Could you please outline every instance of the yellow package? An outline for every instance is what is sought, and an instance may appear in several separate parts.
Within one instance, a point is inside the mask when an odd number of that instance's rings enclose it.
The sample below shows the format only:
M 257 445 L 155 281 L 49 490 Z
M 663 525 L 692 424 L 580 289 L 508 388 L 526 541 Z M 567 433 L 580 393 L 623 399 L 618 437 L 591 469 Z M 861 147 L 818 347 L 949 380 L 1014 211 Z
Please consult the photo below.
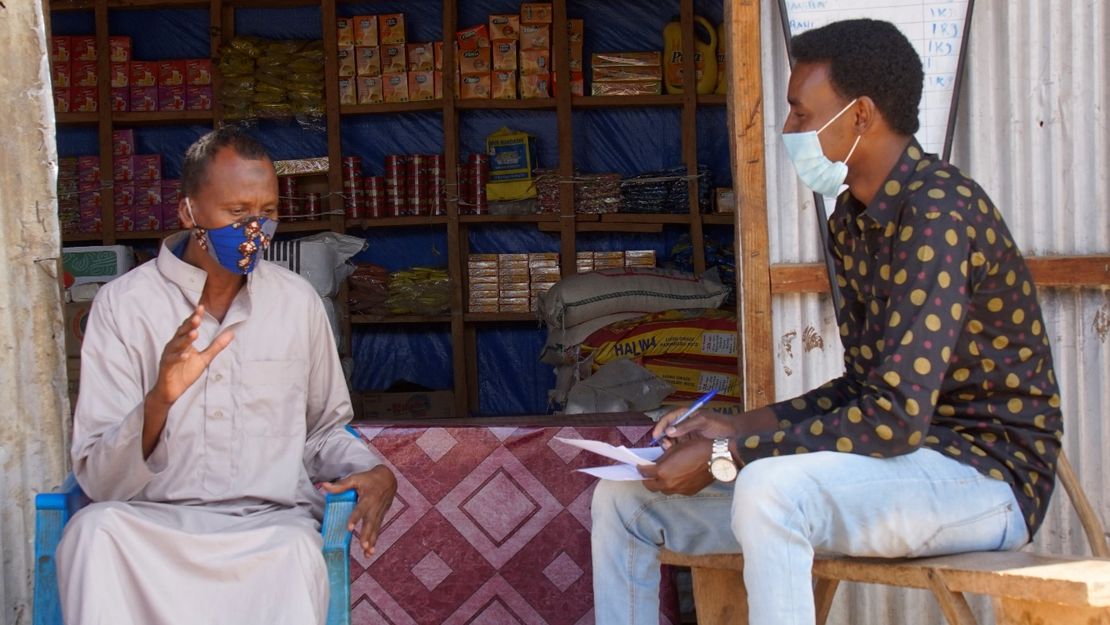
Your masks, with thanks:
M 516 71 L 509 71 L 494 71 L 491 75 L 491 91 L 493 99 L 517 99 L 517 76 Z

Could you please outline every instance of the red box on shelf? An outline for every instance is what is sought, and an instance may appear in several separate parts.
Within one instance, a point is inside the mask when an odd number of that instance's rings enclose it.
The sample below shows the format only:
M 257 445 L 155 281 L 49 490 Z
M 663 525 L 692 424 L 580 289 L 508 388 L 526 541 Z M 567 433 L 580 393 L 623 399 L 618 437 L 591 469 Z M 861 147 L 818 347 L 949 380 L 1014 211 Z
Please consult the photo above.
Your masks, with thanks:
M 116 183 L 130 183 L 134 181 L 134 156 L 117 156 L 113 158 L 113 181 Z
M 115 232 L 131 232 L 136 230 L 134 220 L 134 206 L 121 206 L 117 205 L 113 207 L 115 227 Z M 121 189 L 117 189 L 117 196 L 118 196 Z
M 150 87 L 158 85 L 159 69 L 158 63 L 154 62 L 140 61 L 134 61 L 130 63 L 130 87 Z
M 72 38 L 68 36 L 51 36 L 50 61 L 53 63 L 67 63 L 71 61 L 72 43 Z
M 114 112 L 126 112 L 130 110 L 130 89 L 127 87 L 123 87 L 119 88 L 111 88 L 111 110 Z
M 96 36 L 83 36 L 70 36 L 70 61 L 88 61 L 95 62 L 97 58 Z
M 212 84 L 212 63 L 210 59 L 190 59 L 185 61 L 186 67 L 186 84 L 192 86 L 203 86 Z
M 98 83 L 97 66 L 97 62 L 72 62 L 70 68 L 70 76 L 71 86 L 76 87 L 96 87 Z
M 432 71 L 410 71 L 408 74 L 408 89 L 410 101 L 419 101 L 432 100 L 434 97 L 434 76 Z
M 180 179 L 163 179 L 160 183 L 163 203 L 170 204 L 176 206 L 181 199 L 181 183 Z
M 113 157 L 130 156 L 135 153 L 135 145 L 134 130 L 130 129 L 124 130 L 113 130 L 112 135 Z
M 153 183 L 136 184 L 134 188 L 134 199 L 133 204 L 136 206 L 156 206 L 162 204 L 162 192 L 161 181 L 151 182 Z
M 72 86 L 71 64 L 68 62 L 53 62 L 51 65 L 51 79 L 52 87 L 56 89 L 61 88 L 67 88 Z
M 127 36 L 109 36 L 110 60 L 113 63 L 125 63 L 131 61 L 131 50 L 132 48 L 131 37 Z
M 133 161 L 134 179 L 136 183 L 151 183 L 156 182 L 160 183 L 161 179 L 161 154 L 140 154 L 132 157 Z
M 158 99 L 158 87 L 154 86 L 145 86 L 141 87 L 133 86 L 130 89 L 130 111 L 135 112 L 150 112 L 157 111 Z
M 73 112 L 97 112 L 98 108 L 98 91 L 96 87 L 75 87 L 71 89 L 71 97 L 70 110 Z
M 83 196 L 78 209 L 78 230 L 82 233 L 100 233 L 102 229 L 102 218 L 100 204 L 100 192 L 91 192 L 87 201 Z
M 486 24 L 482 24 L 458 30 L 456 34 L 456 38 L 459 50 L 474 50 L 483 47 L 490 47 L 490 35 Z
M 129 63 L 110 63 L 110 86 L 114 88 L 130 87 L 130 68 Z
M 182 60 L 164 60 L 158 62 L 158 86 L 181 86 L 185 84 L 186 76 L 186 61 Z
M 130 207 L 134 205 L 135 195 L 135 190 L 133 185 L 129 184 L 117 184 L 113 190 L 113 206 L 117 209 Z
M 53 90 L 54 103 L 55 113 L 66 113 L 70 112 L 71 96 L 71 90 L 68 88 L 56 87 Z
M 212 109 L 213 98 L 212 85 L 189 85 L 185 87 L 186 91 L 186 109 L 196 111 L 207 111 Z
M 101 185 L 99 178 L 95 179 L 81 180 L 78 181 L 78 192 L 81 193 L 97 191 L 100 189 Z
M 99 184 L 100 178 L 100 160 L 99 156 L 79 156 L 77 160 L 77 175 L 79 182 L 84 182 L 91 181 Z
M 164 202 L 161 206 L 161 226 L 163 230 L 178 230 L 181 226 L 177 203 Z
M 186 110 L 186 87 L 182 85 L 173 85 L 169 86 L 161 86 L 157 87 L 158 93 L 158 111 L 182 111 Z
M 134 225 L 134 230 L 139 231 L 148 232 L 161 230 L 162 218 L 162 203 L 150 205 L 148 204 L 136 204 L 132 209 Z

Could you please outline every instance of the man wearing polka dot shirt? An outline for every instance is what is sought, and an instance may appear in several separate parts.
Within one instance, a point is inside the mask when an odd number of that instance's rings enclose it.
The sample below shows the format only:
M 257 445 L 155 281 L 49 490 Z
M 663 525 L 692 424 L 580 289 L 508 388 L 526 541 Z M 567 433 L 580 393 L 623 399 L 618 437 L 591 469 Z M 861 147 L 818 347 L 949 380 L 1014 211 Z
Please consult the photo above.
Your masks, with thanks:
M 886 22 L 855 20 L 831 24 L 795 37 L 792 45 L 796 60 L 786 93 L 791 110 L 782 130 L 785 145 L 804 184 L 831 196 L 847 183 L 828 222 L 830 250 L 843 303 L 836 314 L 845 351 L 843 375 L 799 397 L 729 418 L 702 411 L 674 427 L 677 410 L 662 418 L 654 433 L 667 435 L 666 452 L 657 464 L 642 470 L 645 482 L 600 482 L 593 500 L 593 565 L 598 625 L 658 622 L 659 547 L 686 553 L 743 552 L 751 625 L 809 625 L 815 622 L 811 570 L 814 553 L 878 557 L 927 556 L 966 551 L 1016 549 L 1028 542 L 1042 522 L 1052 490 L 1063 425 L 1050 347 L 1030 273 L 999 212 L 983 190 L 956 168 L 924 152 L 915 139 L 923 81 L 922 62 L 902 33 Z

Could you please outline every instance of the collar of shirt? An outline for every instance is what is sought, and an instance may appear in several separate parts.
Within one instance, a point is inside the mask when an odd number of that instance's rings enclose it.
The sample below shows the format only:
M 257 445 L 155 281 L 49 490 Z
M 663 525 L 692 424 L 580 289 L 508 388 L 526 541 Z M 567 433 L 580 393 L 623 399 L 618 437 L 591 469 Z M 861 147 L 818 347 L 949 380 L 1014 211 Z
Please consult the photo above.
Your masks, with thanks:
M 194 306 L 198 305 L 208 274 L 202 269 L 187 262 L 176 254 L 175 250 L 186 245 L 188 238 L 191 234 L 191 229 L 171 235 L 164 240 L 156 261 L 159 272 L 164 278 L 178 287 Z M 266 262 L 259 259 L 252 273 L 248 275 L 246 289 L 248 297 L 254 294 L 256 280 L 265 280 L 265 275 L 269 270 Z
M 831 218 L 842 228 L 847 228 L 857 235 L 871 228 L 887 230 L 897 219 L 911 180 L 923 167 L 921 161 L 928 159 L 925 164 L 937 160 L 935 156 L 926 154 L 915 138 L 910 141 L 899 160 L 895 163 L 880 189 L 887 191 L 876 195 L 866 207 L 847 191 L 840 195 Z

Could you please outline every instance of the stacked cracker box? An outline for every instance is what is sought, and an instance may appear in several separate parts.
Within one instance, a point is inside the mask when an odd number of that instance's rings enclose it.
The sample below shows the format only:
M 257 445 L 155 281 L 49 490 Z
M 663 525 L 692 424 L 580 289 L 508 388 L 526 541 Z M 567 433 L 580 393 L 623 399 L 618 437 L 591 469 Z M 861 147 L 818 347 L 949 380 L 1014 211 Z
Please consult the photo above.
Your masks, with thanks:
M 645 267 L 656 267 L 656 254 L 654 250 L 627 250 L 625 251 L 581 251 L 576 253 L 576 267 L 577 273 L 586 273 L 591 271 L 607 269 Z
M 519 90 L 522 99 L 550 97 L 550 87 L 553 68 L 551 51 L 552 5 L 548 3 L 523 3 L 521 7 L 520 20 L 521 24 L 519 62 L 520 69 Z
M 540 296 L 545 293 L 561 279 L 561 272 L 558 253 L 528 253 L 529 272 L 530 310 L 534 311 L 538 310 Z
M 408 43 L 406 39 L 404 14 L 365 15 L 337 18 L 340 100 L 341 105 L 388 103 L 431 100 L 441 97 L 440 81 L 435 74 L 443 66 L 440 53 L 441 45 L 433 42 Z
M 498 312 L 499 283 L 498 278 L 498 254 L 470 254 L 468 258 L 468 278 L 469 288 L 467 308 L 469 312 Z

